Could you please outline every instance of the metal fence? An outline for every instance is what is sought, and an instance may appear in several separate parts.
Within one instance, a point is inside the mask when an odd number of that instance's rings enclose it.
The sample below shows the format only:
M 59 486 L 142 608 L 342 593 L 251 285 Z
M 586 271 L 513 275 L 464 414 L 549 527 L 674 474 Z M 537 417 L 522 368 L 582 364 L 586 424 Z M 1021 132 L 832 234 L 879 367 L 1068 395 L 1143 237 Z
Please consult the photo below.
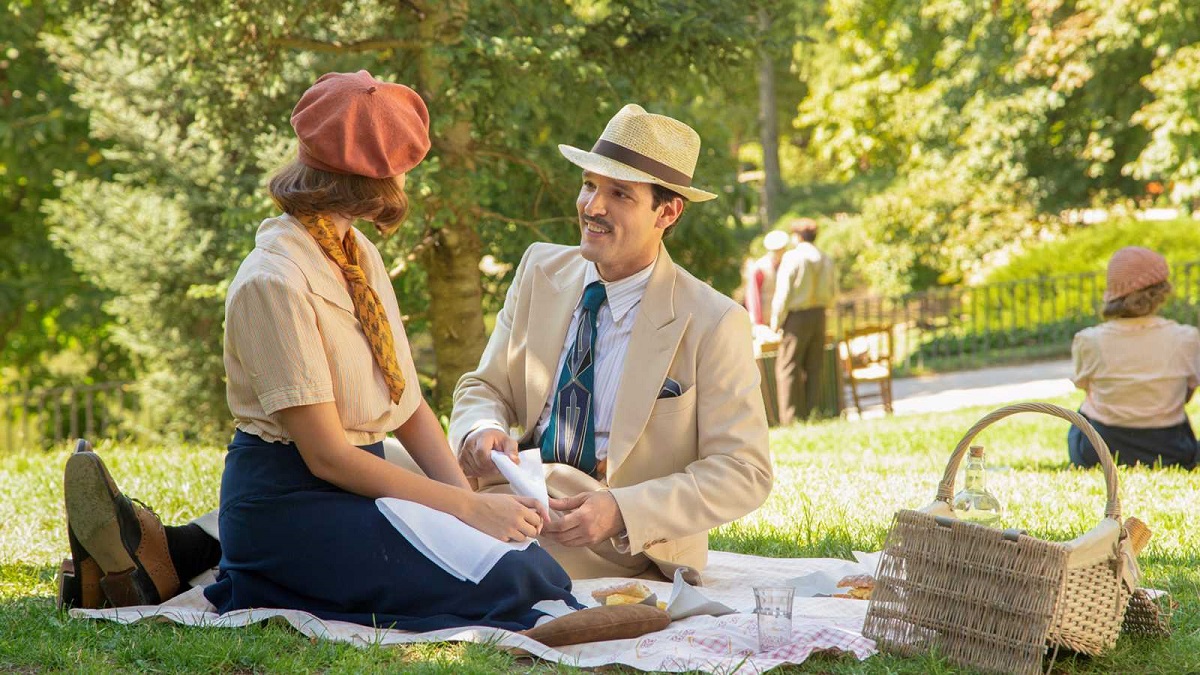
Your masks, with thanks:
M 1082 273 L 972 286 L 947 287 L 893 297 L 868 297 L 838 300 L 829 319 L 835 344 L 827 345 L 826 388 L 821 407 L 835 415 L 842 405 L 834 346 L 841 337 L 867 327 L 890 327 L 893 337 L 893 366 L 897 376 L 926 369 L 950 370 L 1068 354 L 1074 333 L 1097 322 L 1105 281 L 1103 273 Z M 62 387 L 40 390 L 0 390 L 0 452 L 21 448 L 47 448 L 74 437 L 128 439 L 138 427 L 147 428 L 133 382 L 114 382 L 74 387 Z M 1163 314 L 1183 323 L 1196 324 L 1200 305 L 1200 261 L 1174 267 L 1171 275 L 1175 290 Z
M 82 437 L 91 439 L 104 438 L 122 439 L 130 436 L 139 412 L 138 397 L 131 382 L 109 382 L 100 384 L 32 390 L 17 388 L 0 393 L 0 451 L 10 451 L 21 448 L 47 448 L 66 440 Z
M 945 287 L 894 297 L 871 297 L 839 300 L 830 317 L 835 340 L 856 330 L 871 326 L 891 326 L 893 333 L 895 370 L 900 374 L 927 369 L 971 368 L 1000 363 L 1069 354 L 1073 335 L 1082 328 L 1098 323 L 1105 281 L 1103 272 L 1042 277 L 974 286 Z M 1172 271 L 1173 295 L 1161 314 L 1184 323 L 1196 325 L 1200 294 L 1200 261 L 1177 266 Z

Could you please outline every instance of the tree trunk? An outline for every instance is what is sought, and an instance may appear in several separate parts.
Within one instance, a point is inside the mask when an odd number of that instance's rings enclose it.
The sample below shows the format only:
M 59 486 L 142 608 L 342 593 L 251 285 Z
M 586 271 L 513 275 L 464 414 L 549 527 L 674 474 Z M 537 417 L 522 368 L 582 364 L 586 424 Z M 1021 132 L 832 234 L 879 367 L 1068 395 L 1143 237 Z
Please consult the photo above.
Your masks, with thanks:
M 759 123 L 760 143 L 762 147 L 764 177 L 761 184 L 759 212 L 761 228 L 765 231 L 770 230 L 779 216 L 780 170 L 778 139 L 778 122 L 777 118 L 773 60 L 766 46 L 766 38 L 771 28 L 771 19 L 764 8 L 758 10 L 759 29 L 764 39 L 760 48 L 760 59 L 758 76 L 759 94 Z
M 433 405 L 439 412 L 449 414 L 454 386 L 462 374 L 475 368 L 486 344 L 486 335 L 482 312 L 482 291 L 479 268 L 482 243 L 470 224 L 460 219 L 453 223 L 443 223 L 435 233 L 435 241 L 424 258 L 430 297 L 431 330 L 436 358 L 437 376 Z
M 430 321 L 436 361 L 436 382 L 432 405 L 440 413 L 450 413 L 453 389 L 462 374 L 476 367 L 487 341 L 482 308 L 482 286 L 480 276 L 481 242 L 472 225 L 472 195 L 469 178 L 473 165 L 470 146 L 470 112 L 450 99 L 441 98 L 451 66 L 439 47 L 458 42 L 468 9 L 466 0 L 430 2 L 423 9 L 426 13 L 419 26 L 420 40 L 432 47 L 422 50 L 419 57 L 419 90 L 439 122 L 433 126 L 433 146 L 442 164 L 440 179 L 444 194 L 453 195 L 454 201 L 428 211 L 438 214 L 438 220 L 427 223 L 433 242 L 421 258 L 426 271 L 430 303 Z

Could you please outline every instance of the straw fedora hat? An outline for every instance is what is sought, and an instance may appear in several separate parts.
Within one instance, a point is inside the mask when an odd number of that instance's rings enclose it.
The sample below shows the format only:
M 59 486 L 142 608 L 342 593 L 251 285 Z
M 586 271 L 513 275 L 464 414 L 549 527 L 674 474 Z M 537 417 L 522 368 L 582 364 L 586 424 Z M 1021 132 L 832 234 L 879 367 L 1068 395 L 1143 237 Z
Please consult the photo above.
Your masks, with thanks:
M 649 113 L 639 105 L 627 104 L 611 119 L 590 152 L 569 145 L 559 144 L 559 150 L 569 161 L 584 169 L 613 179 L 658 184 L 678 193 L 690 201 L 699 202 L 714 199 L 718 196 L 691 186 L 701 142 L 699 135 L 691 127 L 673 118 Z

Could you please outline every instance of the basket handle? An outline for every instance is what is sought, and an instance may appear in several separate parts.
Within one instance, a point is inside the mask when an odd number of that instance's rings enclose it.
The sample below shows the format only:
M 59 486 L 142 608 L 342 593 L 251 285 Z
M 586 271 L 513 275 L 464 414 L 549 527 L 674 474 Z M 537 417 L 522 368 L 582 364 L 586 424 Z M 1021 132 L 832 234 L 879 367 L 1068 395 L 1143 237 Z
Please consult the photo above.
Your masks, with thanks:
M 973 425 L 959 442 L 952 455 L 938 487 L 936 499 L 951 504 L 955 479 L 963 458 L 976 435 L 994 422 L 1020 412 L 1036 412 L 1051 415 L 1067 420 L 1083 432 L 1095 449 L 1104 474 L 1108 499 L 1104 515 L 1120 522 L 1120 505 L 1118 491 L 1117 473 L 1107 445 L 1085 417 L 1076 412 L 1052 404 L 1032 402 L 1025 402 L 1005 406 L 997 409 L 985 416 Z

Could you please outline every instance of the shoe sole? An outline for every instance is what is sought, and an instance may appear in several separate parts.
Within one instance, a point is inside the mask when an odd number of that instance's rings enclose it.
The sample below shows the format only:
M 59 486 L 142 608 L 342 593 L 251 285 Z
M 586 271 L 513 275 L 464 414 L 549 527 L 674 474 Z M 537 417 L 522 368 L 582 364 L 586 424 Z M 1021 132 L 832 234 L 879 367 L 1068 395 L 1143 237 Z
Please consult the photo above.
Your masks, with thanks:
M 123 543 L 114 500 L 118 492 L 112 479 L 103 465 L 98 455 L 90 452 L 76 452 L 68 458 L 65 471 L 64 488 L 68 521 L 75 536 L 86 551 L 106 574 L 125 572 L 135 568 L 135 562 Z

